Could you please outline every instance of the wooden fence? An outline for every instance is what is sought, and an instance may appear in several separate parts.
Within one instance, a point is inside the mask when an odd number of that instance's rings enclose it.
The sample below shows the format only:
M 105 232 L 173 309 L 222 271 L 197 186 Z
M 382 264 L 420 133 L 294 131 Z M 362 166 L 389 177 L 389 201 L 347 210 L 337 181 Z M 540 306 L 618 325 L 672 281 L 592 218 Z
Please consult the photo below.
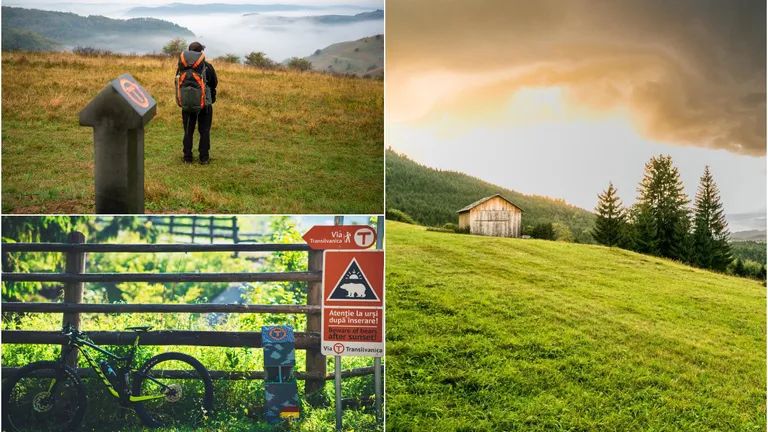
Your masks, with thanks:
M 187 237 L 191 243 L 196 243 L 196 240 L 204 240 L 212 244 L 217 240 L 230 240 L 235 244 L 247 242 L 261 241 L 265 237 L 261 234 L 241 232 L 241 228 L 238 224 L 238 220 L 237 216 L 201 216 L 194 215 L 190 216 L 147 216 L 146 219 L 154 225 L 163 229 L 163 231 L 176 237 Z
M 304 332 L 295 332 L 295 349 L 306 351 L 306 372 L 296 373 L 297 379 L 305 380 L 305 394 L 312 405 L 322 403 L 322 390 L 326 381 L 334 378 L 326 369 L 326 359 L 320 351 L 323 252 L 310 249 L 306 244 L 87 244 L 82 233 L 74 232 L 69 235 L 68 243 L 2 243 L 2 253 L 21 252 L 58 252 L 66 254 L 66 271 L 62 273 L 2 273 L 2 280 L 6 282 L 64 282 L 64 303 L 30 303 L 2 302 L 3 312 L 38 313 L 63 313 L 63 324 L 68 322 L 79 328 L 81 313 L 258 313 L 307 315 L 307 325 Z M 190 281 L 203 282 L 233 282 L 308 281 L 307 305 L 196 304 L 82 304 L 84 282 L 148 282 L 171 283 Z M 226 252 L 274 252 L 279 251 L 300 251 L 308 253 L 308 271 L 239 273 L 86 273 L 87 253 L 133 252 L 138 253 Z M 141 336 L 141 345 L 205 346 L 262 348 L 261 332 L 173 331 L 150 331 Z M 2 344 L 64 344 L 67 338 L 59 331 L 4 330 L 1 335 Z M 97 345 L 132 345 L 136 333 L 118 331 L 95 331 L 87 333 Z M 211 377 L 221 379 L 264 379 L 264 371 L 211 371 Z M 341 376 L 348 377 L 374 374 L 373 366 L 343 371 Z M 89 369 L 77 370 L 84 377 L 91 377 Z M 14 372 L 16 368 L 2 368 L 3 375 Z

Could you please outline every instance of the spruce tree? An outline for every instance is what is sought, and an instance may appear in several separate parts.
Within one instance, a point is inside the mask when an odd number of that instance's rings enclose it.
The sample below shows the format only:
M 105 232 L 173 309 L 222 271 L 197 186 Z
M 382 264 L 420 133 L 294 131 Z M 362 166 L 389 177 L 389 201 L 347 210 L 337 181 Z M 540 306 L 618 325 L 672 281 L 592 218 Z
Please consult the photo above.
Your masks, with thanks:
M 696 265 L 703 268 L 712 269 L 723 272 L 732 260 L 727 223 L 718 188 L 712 177 L 707 165 L 701 178 L 694 205 L 695 213 L 694 236 L 695 261 Z
M 685 254 L 681 249 L 681 242 L 685 241 L 685 236 L 687 232 L 686 222 L 689 217 L 688 200 L 677 168 L 673 166 L 672 156 L 666 156 L 658 155 L 645 164 L 645 173 L 638 189 L 638 220 L 643 226 L 637 232 L 636 243 L 641 243 L 643 248 L 653 247 L 658 255 L 674 259 L 685 260 Z
M 633 206 L 631 211 L 632 219 L 633 246 L 632 250 L 641 253 L 654 255 L 658 255 L 656 222 L 651 213 L 651 209 L 646 208 L 644 204 L 638 203 Z
M 598 196 L 599 200 L 596 208 L 597 216 L 591 235 L 601 245 L 627 247 L 627 231 L 625 226 L 627 222 L 626 210 L 620 198 L 618 197 L 616 188 L 609 181 L 609 188 Z

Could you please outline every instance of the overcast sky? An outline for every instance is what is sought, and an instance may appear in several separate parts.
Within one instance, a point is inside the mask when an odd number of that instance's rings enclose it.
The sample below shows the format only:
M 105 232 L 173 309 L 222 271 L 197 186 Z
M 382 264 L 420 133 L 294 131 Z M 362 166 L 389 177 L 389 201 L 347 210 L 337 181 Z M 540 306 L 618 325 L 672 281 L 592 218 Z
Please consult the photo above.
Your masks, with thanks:
M 626 203 L 633 203 L 645 163 L 652 155 L 671 154 L 692 197 L 705 165 L 710 165 L 729 214 L 764 210 L 766 198 L 765 138 L 766 44 L 766 1 L 672 0 L 614 1 L 592 0 L 497 0 L 478 0 L 470 4 L 432 0 L 388 0 L 387 5 L 387 145 L 429 166 L 465 172 L 496 184 L 525 193 L 558 197 L 589 210 L 595 207 L 597 196 L 612 180 Z

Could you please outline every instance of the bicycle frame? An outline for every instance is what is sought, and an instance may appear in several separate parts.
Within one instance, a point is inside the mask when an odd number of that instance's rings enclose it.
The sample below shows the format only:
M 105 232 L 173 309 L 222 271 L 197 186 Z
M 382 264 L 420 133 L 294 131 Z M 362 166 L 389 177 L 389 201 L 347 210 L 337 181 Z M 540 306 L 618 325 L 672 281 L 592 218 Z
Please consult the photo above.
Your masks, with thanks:
M 133 359 L 137 350 L 140 337 L 138 333 L 135 342 L 129 355 L 125 357 L 118 356 L 96 345 L 88 340 L 75 336 L 70 339 L 70 343 L 65 346 L 66 350 L 62 352 L 62 362 L 73 350 L 78 349 L 83 354 L 90 366 L 101 379 L 111 394 L 118 399 L 122 399 L 123 397 L 107 378 L 95 361 L 86 348 L 91 348 L 117 361 L 122 362 L 125 366 L 122 370 L 129 370 L 134 373 L 141 373 L 132 368 Z M 140 402 L 150 400 L 158 399 L 166 397 L 165 393 L 160 395 L 136 396 L 130 395 L 127 401 L 134 402 Z M 150 376 L 147 376 L 148 379 L 158 384 L 167 390 L 169 387 Z M 53 391 L 58 380 L 54 379 L 49 390 L 49 394 Z

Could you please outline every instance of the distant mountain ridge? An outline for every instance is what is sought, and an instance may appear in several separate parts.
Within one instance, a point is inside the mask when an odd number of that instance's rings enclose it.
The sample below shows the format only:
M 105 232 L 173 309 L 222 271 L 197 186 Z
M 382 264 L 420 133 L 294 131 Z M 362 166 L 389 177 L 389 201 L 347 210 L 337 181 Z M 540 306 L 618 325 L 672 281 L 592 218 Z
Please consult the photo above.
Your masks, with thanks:
M 312 63 L 314 69 L 320 71 L 348 74 L 354 74 L 359 76 L 384 77 L 384 35 L 377 35 L 353 41 L 337 43 L 324 48 L 305 58 Z
M 90 44 L 95 40 L 103 40 L 109 38 L 132 38 L 137 41 L 150 36 L 157 37 L 192 37 L 196 36 L 189 29 L 167 21 L 153 18 L 136 18 L 124 20 L 107 18 L 102 16 L 90 16 L 86 17 L 72 13 L 64 12 L 58 12 L 3 6 L 2 11 L 2 25 L 4 32 L 8 28 L 32 32 L 59 44 Z
M 263 16 L 258 13 L 251 13 L 243 15 L 245 16 L 257 16 L 265 18 L 265 22 L 269 24 L 279 24 L 309 23 L 331 25 L 348 24 L 365 21 L 380 20 L 384 20 L 384 11 L 380 9 L 369 12 L 364 12 L 354 15 L 322 15 L 298 17 L 268 16 Z
M 568 204 L 564 200 L 525 194 L 498 186 L 460 172 L 439 170 L 422 165 L 388 149 L 386 155 L 386 202 L 387 210 L 397 209 L 406 213 L 423 225 L 436 226 L 458 222 L 457 210 L 482 198 L 499 193 L 523 209 L 522 222 L 523 227 L 534 226 L 540 223 L 553 222 L 560 222 L 568 226 L 577 241 L 584 243 L 594 243 L 590 233 L 594 224 L 595 215 L 587 210 Z
M 730 240 L 737 241 L 751 241 L 766 242 L 767 232 L 766 230 L 749 230 L 747 231 L 742 231 L 731 233 Z
M 168 5 L 151 7 L 149 6 L 142 6 L 129 9 L 126 14 L 130 16 L 151 16 L 174 15 L 204 14 L 221 13 L 244 14 L 266 12 L 275 12 L 309 10 L 346 9 L 353 10 L 368 10 L 372 7 L 367 7 L 351 5 L 309 6 L 305 5 L 283 4 L 269 4 L 265 5 L 253 4 L 217 4 L 213 3 L 205 4 L 172 3 Z

